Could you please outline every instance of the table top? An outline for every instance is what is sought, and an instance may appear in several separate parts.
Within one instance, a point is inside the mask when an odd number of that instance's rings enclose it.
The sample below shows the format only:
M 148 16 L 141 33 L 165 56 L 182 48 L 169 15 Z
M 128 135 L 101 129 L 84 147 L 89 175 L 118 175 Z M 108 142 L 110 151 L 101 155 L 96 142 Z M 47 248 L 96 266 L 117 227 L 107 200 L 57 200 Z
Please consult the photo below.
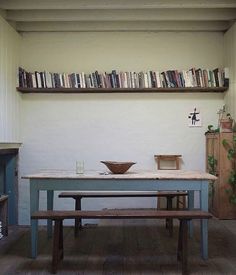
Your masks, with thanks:
M 124 174 L 115 174 L 98 171 L 85 171 L 84 174 L 76 174 L 75 171 L 63 170 L 59 169 L 57 170 L 43 170 L 34 174 L 26 175 L 21 178 L 26 179 L 78 179 L 89 180 L 93 179 L 112 180 L 122 180 L 120 179 L 128 180 L 126 179 L 133 180 L 139 180 L 137 179 L 146 180 L 150 180 L 154 179 L 159 180 L 169 180 L 173 179 L 188 180 L 215 180 L 218 178 L 210 174 L 199 171 L 172 170 L 168 170 L 146 171 L 142 170 L 127 172 Z

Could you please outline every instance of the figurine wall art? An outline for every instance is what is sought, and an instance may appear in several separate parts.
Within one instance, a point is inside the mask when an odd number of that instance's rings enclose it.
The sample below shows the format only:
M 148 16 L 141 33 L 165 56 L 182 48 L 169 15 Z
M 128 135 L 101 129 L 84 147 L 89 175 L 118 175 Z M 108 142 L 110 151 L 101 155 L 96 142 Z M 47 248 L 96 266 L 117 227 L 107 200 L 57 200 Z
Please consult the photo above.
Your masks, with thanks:
M 191 127 L 201 127 L 202 125 L 201 115 L 200 110 L 195 107 L 189 112 L 188 117 L 188 126 Z

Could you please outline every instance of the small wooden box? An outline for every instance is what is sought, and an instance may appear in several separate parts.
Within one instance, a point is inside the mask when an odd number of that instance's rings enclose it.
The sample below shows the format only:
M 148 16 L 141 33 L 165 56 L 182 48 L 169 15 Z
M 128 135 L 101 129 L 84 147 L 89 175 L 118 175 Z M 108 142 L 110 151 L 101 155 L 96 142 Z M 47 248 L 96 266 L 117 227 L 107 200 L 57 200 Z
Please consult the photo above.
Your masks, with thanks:
M 157 163 L 157 169 L 160 170 L 167 170 L 167 168 L 163 168 L 161 165 L 161 162 L 165 162 L 169 161 L 174 162 L 175 166 L 174 168 L 168 168 L 168 170 L 179 170 L 180 168 L 180 157 L 181 159 L 182 155 L 154 155 L 154 157 Z

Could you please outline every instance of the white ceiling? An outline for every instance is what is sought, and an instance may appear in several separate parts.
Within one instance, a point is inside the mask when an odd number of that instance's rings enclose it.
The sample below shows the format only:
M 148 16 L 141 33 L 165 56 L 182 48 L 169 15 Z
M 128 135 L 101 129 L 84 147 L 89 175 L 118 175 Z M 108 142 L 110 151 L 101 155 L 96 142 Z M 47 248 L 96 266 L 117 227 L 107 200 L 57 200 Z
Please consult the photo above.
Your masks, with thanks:
M 136 0 L 41 0 L 0 0 L 0 13 L 18 32 L 39 31 L 226 31 L 236 20 L 236 0 Z

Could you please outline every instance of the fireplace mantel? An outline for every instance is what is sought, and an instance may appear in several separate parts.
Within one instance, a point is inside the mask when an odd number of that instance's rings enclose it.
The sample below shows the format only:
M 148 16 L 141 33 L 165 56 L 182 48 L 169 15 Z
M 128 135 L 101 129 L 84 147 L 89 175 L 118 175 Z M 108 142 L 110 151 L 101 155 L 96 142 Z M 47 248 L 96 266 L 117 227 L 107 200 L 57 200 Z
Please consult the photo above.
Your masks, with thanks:
M 0 155 L 5 154 L 16 154 L 18 152 L 19 148 L 22 144 L 23 143 L 4 142 L 0 142 Z
M 0 142 L 0 150 L 5 149 L 19 149 L 19 148 L 22 144 L 23 143 L 9 142 Z

